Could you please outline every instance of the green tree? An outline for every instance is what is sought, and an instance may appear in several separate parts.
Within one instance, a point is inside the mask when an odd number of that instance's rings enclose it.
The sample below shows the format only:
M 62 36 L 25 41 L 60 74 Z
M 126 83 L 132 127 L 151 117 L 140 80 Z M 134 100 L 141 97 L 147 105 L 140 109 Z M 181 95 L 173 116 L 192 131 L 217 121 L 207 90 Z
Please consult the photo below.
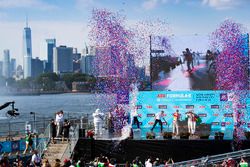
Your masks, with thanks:
M 39 85 L 40 88 L 45 91 L 51 91 L 56 89 L 56 82 L 59 81 L 59 76 L 55 73 L 45 73 L 41 74 L 41 75 L 37 77 L 35 81 L 37 85 Z
M 4 77 L 0 75 L 0 86 L 5 86 L 6 82 Z
M 33 82 L 34 82 L 33 78 L 29 77 L 25 79 L 22 79 L 16 82 L 16 88 L 21 89 L 32 89 L 33 87 Z
M 96 80 L 95 79 L 93 76 L 90 76 L 86 74 L 80 73 L 70 73 L 62 75 L 62 79 L 65 83 L 68 88 L 72 90 L 72 82 L 90 82 L 92 84 L 93 82 L 94 84 Z

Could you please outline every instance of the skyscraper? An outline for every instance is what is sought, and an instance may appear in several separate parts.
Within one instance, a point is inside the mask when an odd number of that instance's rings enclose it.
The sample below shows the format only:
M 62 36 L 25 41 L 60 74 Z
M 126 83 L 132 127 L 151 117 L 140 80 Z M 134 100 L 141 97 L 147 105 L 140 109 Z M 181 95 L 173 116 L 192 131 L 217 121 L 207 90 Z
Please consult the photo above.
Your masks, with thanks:
M 48 62 L 46 68 L 46 72 L 53 72 L 53 48 L 56 47 L 56 39 L 46 39 L 47 47 L 46 45 L 47 53 L 47 58 Z
M 81 58 L 81 54 L 77 52 L 77 48 L 74 48 L 73 51 L 73 72 L 80 72 L 81 70 L 81 60 L 80 60 Z
M 89 75 L 94 75 L 94 62 L 96 57 L 95 54 L 96 50 L 95 47 L 91 46 L 88 47 L 85 43 L 85 49 L 83 49 L 83 54 L 80 60 L 81 62 L 81 72 Z
M 32 66 L 32 74 L 31 72 L 32 76 L 32 77 L 36 77 L 43 73 L 44 66 L 44 62 L 37 57 L 34 59 L 32 59 L 32 64 L 31 62 Z
M 96 57 L 95 55 L 87 55 L 85 58 L 85 73 L 89 75 L 93 75 L 94 73 L 94 68 L 93 70 L 94 66 L 94 61 Z
M 3 76 L 7 78 L 11 77 L 10 76 L 10 57 L 9 50 L 5 49 L 7 50 L 4 50 L 4 54 L 3 65 Z
M 10 65 L 10 75 L 11 77 L 15 75 L 16 73 L 16 59 L 15 58 L 11 58 Z
M 31 65 L 32 53 L 32 49 L 31 34 L 31 30 L 29 26 L 28 28 L 28 23 L 26 20 L 26 27 L 24 28 L 23 35 L 23 55 L 24 61 L 23 59 L 24 74 L 24 78 L 31 77 Z
M 81 71 L 82 73 L 86 73 L 86 67 L 85 60 L 86 56 L 84 55 L 82 55 L 81 60 Z
M 4 62 L 0 61 L 0 76 L 3 76 L 3 63 Z
M 60 46 L 59 47 L 55 47 L 53 50 L 53 72 L 58 73 L 56 74 L 63 73 L 73 72 L 73 49 L 72 47 Z

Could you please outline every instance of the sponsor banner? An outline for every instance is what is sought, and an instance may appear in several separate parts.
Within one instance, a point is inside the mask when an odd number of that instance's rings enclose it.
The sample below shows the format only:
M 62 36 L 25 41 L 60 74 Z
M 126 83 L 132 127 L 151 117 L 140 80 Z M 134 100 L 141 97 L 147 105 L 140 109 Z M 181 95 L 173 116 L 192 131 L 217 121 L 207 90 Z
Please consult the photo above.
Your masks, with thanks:
M 24 139 L 20 140 L 12 141 L 6 141 L 0 142 L 0 154 L 4 153 L 15 152 L 19 151 L 23 151 L 25 150 L 25 146 L 26 144 Z M 38 138 L 37 144 L 38 143 L 43 142 L 47 139 L 45 138 Z M 35 147 L 35 139 L 32 140 L 34 141 L 33 148 Z
M 224 91 L 140 91 L 137 96 L 137 106 L 136 106 L 138 113 L 142 117 L 138 119 L 142 123 L 141 127 L 150 128 L 154 124 L 155 114 L 163 110 L 166 114 L 165 119 L 167 121 L 167 125 L 172 126 L 173 117 L 173 113 L 178 109 L 181 115 L 181 120 L 186 120 L 186 112 L 191 110 L 198 115 L 201 119 L 202 123 L 211 124 L 211 131 L 233 131 L 234 125 L 234 116 L 232 106 L 232 101 L 230 101 L 230 94 Z M 243 119 L 247 119 L 250 115 L 250 108 L 249 103 L 250 101 L 248 97 L 246 106 L 238 106 L 241 110 L 245 112 Z M 250 122 L 244 124 L 245 129 L 250 131 Z

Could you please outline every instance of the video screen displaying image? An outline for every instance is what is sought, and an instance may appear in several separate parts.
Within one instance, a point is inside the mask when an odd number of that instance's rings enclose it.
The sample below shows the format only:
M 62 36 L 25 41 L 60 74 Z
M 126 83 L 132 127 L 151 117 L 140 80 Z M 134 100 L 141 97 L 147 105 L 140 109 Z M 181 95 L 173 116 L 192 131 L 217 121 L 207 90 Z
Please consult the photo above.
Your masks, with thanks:
M 151 66 L 151 74 L 152 90 L 169 90 L 173 91 L 184 90 L 232 90 L 236 89 L 243 90 L 249 89 L 249 49 L 249 34 L 240 35 L 238 44 L 231 43 L 215 40 L 211 40 L 211 37 L 203 35 L 199 35 L 176 36 L 169 37 L 159 36 L 151 37 L 151 58 L 150 62 Z M 228 87 L 227 83 L 232 82 L 238 82 L 240 77 L 243 83 L 241 88 Z

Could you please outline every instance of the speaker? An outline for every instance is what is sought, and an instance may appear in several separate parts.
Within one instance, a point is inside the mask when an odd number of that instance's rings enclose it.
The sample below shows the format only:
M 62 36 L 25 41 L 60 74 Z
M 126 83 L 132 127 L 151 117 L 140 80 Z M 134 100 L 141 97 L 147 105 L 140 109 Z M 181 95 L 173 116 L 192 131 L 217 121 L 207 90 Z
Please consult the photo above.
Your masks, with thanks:
M 79 129 L 79 138 L 85 138 L 86 137 L 85 134 L 85 129 Z

